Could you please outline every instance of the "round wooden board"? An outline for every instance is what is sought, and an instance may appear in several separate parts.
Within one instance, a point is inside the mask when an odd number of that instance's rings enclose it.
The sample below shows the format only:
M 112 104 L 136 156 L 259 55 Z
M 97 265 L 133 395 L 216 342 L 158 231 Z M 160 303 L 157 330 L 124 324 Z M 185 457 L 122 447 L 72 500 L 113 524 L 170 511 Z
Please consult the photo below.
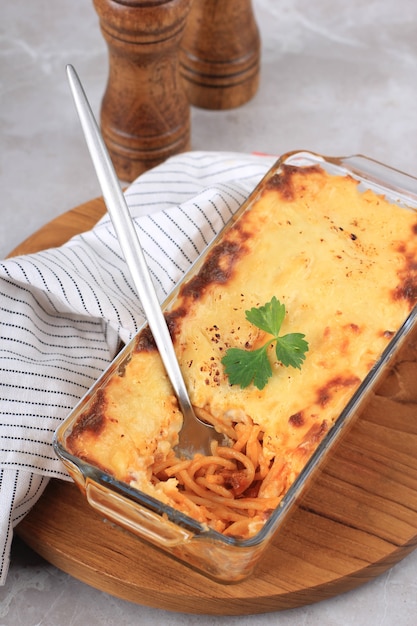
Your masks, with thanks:
M 75 577 L 99 589 L 132 602 L 173 611 L 208 614 L 239 615 L 277 611 L 316 602 L 354 588 L 372 579 L 400 560 L 413 550 L 417 542 L 417 418 L 417 350 L 405 347 L 397 371 L 402 371 L 405 383 L 399 388 L 396 376 L 387 376 L 364 413 L 339 441 L 312 484 L 250 578 L 237 584 L 225 585 L 208 579 L 102 518 L 88 504 L 73 483 L 52 479 L 41 498 L 16 529 L 16 534 L 45 559 Z M 41 229 L 15 249 L 12 254 L 23 254 L 62 244 L 72 235 L 92 227 L 105 211 L 102 199 L 95 199 L 63 215 Z

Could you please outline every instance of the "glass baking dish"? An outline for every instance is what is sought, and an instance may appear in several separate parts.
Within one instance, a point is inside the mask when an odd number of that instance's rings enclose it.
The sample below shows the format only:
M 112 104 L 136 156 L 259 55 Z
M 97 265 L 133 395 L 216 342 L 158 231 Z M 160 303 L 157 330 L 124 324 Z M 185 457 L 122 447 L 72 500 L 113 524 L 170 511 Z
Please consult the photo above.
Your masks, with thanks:
M 54 436 L 53 445 L 56 453 L 79 488 L 85 495 L 90 505 L 104 516 L 202 573 L 220 582 L 227 583 L 237 582 L 249 576 L 272 539 L 282 526 L 334 445 L 365 409 L 379 383 L 395 364 L 396 355 L 416 327 L 417 307 L 414 308 L 390 341 L 378 361 L 370 370 L 290 487 L 278 506 L 255 536 L 248 539 L 240 539 L 220 533 L 133 487 L 116 479 L 101 469 L 87 463 L 69 452 L 66 442 L 79 418 L 94 402 L 98 394 L 113 376 L 117 376 L 130 356 L 135 344 L 135 338 L 123 348 L 111 364 L 57 430 Z M 351 176 L 358 181 L 360 190 L 370 189 L 407 210 L 417 210 L 417 179 L 360 155 L 343 158 L 331 158 L 303 151 L 284 154 L 276 163 L 230 221 L 167 299 L 163 306 L 166 312 L 174 303 L 182 284 L 197 274 L 209 252 L 247 209 L 251 206 L 267 183 L 279 172 L 283 165 L 302 168 L 318 165 L 333 175 Z

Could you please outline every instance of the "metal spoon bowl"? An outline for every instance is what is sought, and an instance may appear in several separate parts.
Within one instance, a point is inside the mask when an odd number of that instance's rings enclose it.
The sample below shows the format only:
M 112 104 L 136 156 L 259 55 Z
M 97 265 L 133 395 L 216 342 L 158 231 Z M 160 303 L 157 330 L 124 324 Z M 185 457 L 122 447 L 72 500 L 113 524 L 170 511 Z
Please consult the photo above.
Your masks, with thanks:
M 178 455 L 189 458 L 198 452 L 207 455 L 211 454 L 211 442 L 215 440 L 220 442 L 224 440 L 224 436 L 214 430 L 212 426 L 202 421 L 195 415 L 176 355 L 166 321 L 160 306 L 139 240 L 124 196 L 110 157 L 80 80 L 73 66 L 67 65 L 68 79 L 78 114 L 107 208 L 151 331 L 183 414 L 183 425 L 179 435 L 179 442 L 175 449 Z

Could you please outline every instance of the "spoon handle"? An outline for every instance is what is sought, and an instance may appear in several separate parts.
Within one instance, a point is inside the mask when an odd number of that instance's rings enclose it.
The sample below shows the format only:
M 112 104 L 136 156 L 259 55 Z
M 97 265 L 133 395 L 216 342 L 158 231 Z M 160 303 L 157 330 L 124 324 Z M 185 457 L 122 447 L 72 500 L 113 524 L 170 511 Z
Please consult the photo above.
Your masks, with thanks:
M 166 321 L 162 312 L 134 225 L 123 193 L 114 168 L 96 121 L 81 83 L 73 66 L 68 65 L 66 69 L 69 83 L 87 144 L 101 188 L 106 205 L 145 314 L 151 331 L 182 411 L 186 415 L 193 411 L 186 386 L 180 369 Z

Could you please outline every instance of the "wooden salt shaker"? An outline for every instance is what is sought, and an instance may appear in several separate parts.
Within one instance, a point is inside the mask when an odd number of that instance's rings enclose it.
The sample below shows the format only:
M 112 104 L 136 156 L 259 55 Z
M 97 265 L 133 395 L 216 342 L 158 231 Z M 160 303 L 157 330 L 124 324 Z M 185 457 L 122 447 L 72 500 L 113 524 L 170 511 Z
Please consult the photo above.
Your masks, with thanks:
M 189 101 L 196 106 L 209 109 L 227 109 L 240 106 L 252 98 L 258 89 L 260 66 L 260 37 L 252 6 L 251 0 L 194 0 L 187 22 L 180 48 L 180 70 L 184 80 Z
M 178 49 L 192 0 L 93 0 L 96 11 L 99 17 L 101 30 L 107 44 L 109 53 L 109 76 L 101 107 L 101 130 L 119 178 L 129 183 L 143 172 L 173 155 L 189 149 L 190 141 L 190 107 L 179 72 Z

